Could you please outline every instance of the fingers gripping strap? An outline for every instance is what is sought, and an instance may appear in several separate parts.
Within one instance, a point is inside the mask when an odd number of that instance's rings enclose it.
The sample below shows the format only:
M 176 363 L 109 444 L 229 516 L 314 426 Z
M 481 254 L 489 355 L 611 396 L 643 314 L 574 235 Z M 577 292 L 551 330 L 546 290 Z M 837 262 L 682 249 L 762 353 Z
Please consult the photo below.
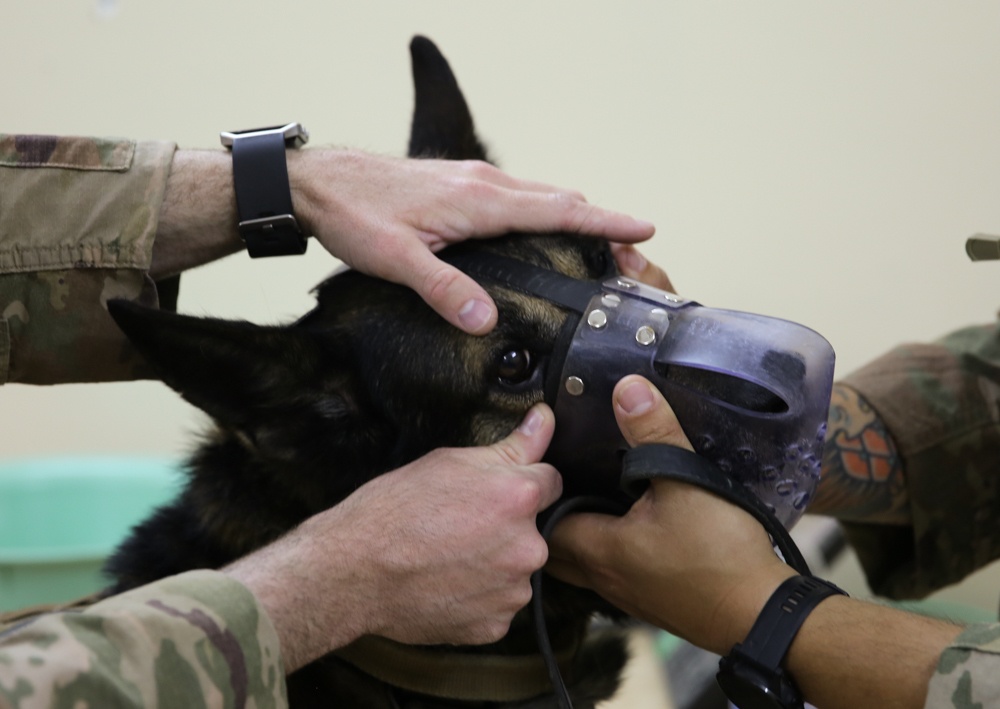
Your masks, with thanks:
M 760 500 L 706 459 L 689 450 L 664 444 L 650 444 L 633 448 L 625 454 L 621 479 L 621 486 L 625 491 L 638 497 L 645 483 L 654 478 L 670 479 L 698 486 L 740 507 L 749 513 L 763 525 L 787 563 L 803 575 L 811 575 L 807 563 L 786 529 Z

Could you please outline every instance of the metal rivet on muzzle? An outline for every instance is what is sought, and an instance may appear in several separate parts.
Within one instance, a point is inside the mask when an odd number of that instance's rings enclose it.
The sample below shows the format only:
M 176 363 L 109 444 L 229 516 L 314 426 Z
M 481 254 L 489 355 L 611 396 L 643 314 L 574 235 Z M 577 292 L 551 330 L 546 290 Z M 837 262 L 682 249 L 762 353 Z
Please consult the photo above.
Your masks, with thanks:
M 640 345 L 647 346 L 656 342 L 656 334 L 653 328 L 647 325 L 642 325 L 636 332 L 635 339 Z
M 591 328 L 596 329 L 602 329 L 607 325 L 608 319 L 606 313 L 598 308 L 589 313 L 587 321 Z
M 571 376 L 566 379 L 565 384 L 566 391 L 573 396 L 578 396 L 583 394 L 585 388 L 583 380 L 576 376 Z

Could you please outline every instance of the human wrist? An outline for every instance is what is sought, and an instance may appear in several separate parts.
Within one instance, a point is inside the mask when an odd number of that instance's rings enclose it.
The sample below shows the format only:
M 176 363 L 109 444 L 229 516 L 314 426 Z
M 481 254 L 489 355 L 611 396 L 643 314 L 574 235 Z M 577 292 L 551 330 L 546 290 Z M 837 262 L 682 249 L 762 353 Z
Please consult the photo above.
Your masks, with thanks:
M 787 670 L 787 658 L 790 646 L 805 622 L 818 605 L 835 595 L 845 595 L 843 590 L 831 583 L 808 574 L 793 576 L 787 579 L 772 593 L 744 640 L 736 645 L 720 660 L 717 680 L 725 695 L 737 706 L 757 709 L 780 707 L 787 709 L 803 706 L 802 689 Z
M 326 530 L 310 529 L 312 520 L 308 520 L 295 531 L 268 546 L 226 567 L 223 572 L 241 583 L 252 593 L 268 615 L 279 637 L 286 673 L 291 673 L 309 662 L 370 632 L 369 622 L 377 613 L 371 609 L 366 580 L 373 575 L 366 570 L 369 562 L 359 550 L 364 545 L 335 542 Z M 329 559 L 337 559 L 335 566 Z
M 303 233 L 321 238 L 327 230 L 323 225 L 336 221 L 347 205 L 337 201 L 337 197 L 347 191 L 336 187 L 337 183 L 344 183 L 352 172 L 358 174 L 357 165 L 366 155 L 360 151 L 333 147 L 307 148 L 287 152 L 287 165 L 293 208 Z
M 229 156 L 223 150 L 177 150 L 173 157 L 159 214 L 150 271 L 154 279 L 166 277 L 238 251 L 243 247 L 237 229 L 236 203 Z
M 714 605 L 715 610 L 708 626 L 707 641 L 703 646 L 707 649 L 720 655 L 726 655 L 735 644 L 743 642 L 753 626 L 767 602 L 782 583 L 798 573 L 792 568 L 776 559 L 776 563 L 758 569 L 752 575 L 740 579 L 730 586 L 729 590 L 720 596 Z

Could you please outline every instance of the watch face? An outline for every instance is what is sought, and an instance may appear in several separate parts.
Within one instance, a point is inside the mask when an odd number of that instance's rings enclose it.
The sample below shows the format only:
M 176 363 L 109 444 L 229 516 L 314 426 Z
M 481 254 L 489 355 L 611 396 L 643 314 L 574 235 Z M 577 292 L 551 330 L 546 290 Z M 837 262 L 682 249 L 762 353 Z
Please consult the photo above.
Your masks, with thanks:
M 725 684 L 720 680 L 720 685 L 727 697 L 737 709 L 788 709 L 784 705 L 778 702 L 773 695 L 763 689 L 750 684 L 746 684 L 738 680 L 734 682 Z
M 833 584 L 811 576 L 792 576 L 784 581 L 768 600 L 743 643 L 736 644 L 728 655 L 720 660 L 717 679 L 725 694 L 741 709 L 791 708 L 800 709 L 804 706 L 802 697 L 791 676 L 782 668 L 781 663 L 800 625 L 817 603 L 830 596 L 844 592 Z
M 717 680 L 727 698 L 739 709 L 802 709 L 803 704 L 796 691 L 786 682 L 782 682 L 779 677 L 769 678 L 745 665 L 718 672 Z

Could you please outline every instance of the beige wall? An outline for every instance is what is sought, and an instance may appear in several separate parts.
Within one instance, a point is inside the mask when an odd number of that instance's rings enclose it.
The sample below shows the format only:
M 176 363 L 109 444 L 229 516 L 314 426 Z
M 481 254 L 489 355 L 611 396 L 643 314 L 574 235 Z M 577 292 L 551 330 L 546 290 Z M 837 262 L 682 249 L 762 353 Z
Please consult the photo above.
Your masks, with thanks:
M 706 304 L 745 309 L 802 321 L 826 335 L 837 349 L 841 374 L 902 340 L 930 338 L 960 325 L 991 319 L 1000 301 L 1000 263 L 968 263 L 962 247 L 967 234 L 1000 230 L 1000 7 L 997 3 L 859 2 L 622 2 L 511 0 L 501 3 L 395 0 L 351 2 L 165 0 L 8 0 L 3 4 L 0 64 L 5 66 L 0 131 L 115 135 L 172 139 L 187 147 L 215 147 L 218 130 L 303 120 L 317 143 L 337 143 L 393 154 L 404 151 L 411 103 L 407 40 L 424 32 L 440 45 L 455 67 L 483 134 L 506 169 L 518 175 L 579 188 L 593 201 L 656 221 L 659 233 L 645 251 L 669 270 L 679 291 Z M 8 386 L 0 390 L 0 455 L 7 457 L 53 453 L 136 452 L 180 454 L 200 425 L 199 415 L 159 384 L 36 387 Z M 310 307 L 308 289 L 335 265 L 315 244 L 306 258 L 254 264 L 241 254 L 188 275 L 182 288 L 181 310 L 273 322 L 293 317 Z

